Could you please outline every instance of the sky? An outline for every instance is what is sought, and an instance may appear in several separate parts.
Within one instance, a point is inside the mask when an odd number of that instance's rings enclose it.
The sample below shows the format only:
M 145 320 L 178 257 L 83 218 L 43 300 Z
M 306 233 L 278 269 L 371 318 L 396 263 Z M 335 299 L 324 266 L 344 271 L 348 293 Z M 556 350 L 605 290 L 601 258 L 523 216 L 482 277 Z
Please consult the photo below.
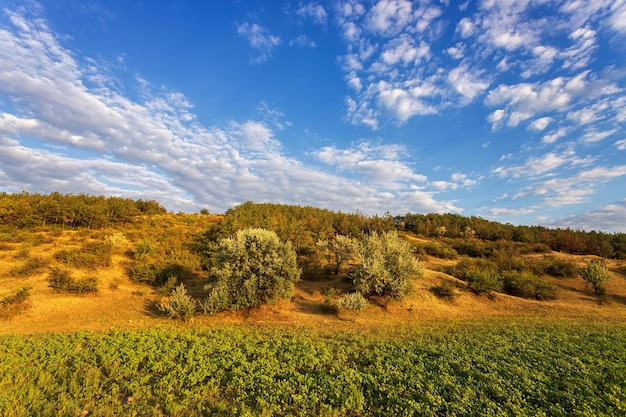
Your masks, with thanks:
M 243 1 L 229 0 L 204 2 L 112 0 L 3 0 L 0 4 L 0 191 L 104 195 L 157 200 L 171 211 L 196 212 L 203 208 L 217 214 L 246 201 L 305 205 L 362 214 L 453 213 L 520 225 L 535 225 L 626 233 L 626 0 L 494 0 L 472 1 L 432 0 Z

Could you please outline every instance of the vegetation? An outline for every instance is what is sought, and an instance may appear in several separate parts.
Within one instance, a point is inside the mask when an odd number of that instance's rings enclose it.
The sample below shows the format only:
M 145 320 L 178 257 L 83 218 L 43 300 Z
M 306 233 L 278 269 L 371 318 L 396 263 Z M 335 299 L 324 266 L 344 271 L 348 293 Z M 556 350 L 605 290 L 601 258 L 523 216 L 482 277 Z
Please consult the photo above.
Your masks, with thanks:
M 12 317 L 26 310 L 29 306 L 28 299 L 30 296 L 30 289 L 27 287 L 22 287 L 22 288 L 11 294 L 4 297 L 0 300 L 0 319 L 7 319 Z
M 20 267 L 15 267 L 10 270 L 10 275 L 18 277 L 26 277 L 31 276 L 35 274 L 43 272 L 50 262 L 40 257 L 28 257 L 24 263 Z
M 394 231 L 381 234 L 374 232 L 363 237 L 358 246 L 358 262 L 351 274 L 354 285 L 357 291 L 363 294 L 375 294 L 398 298 L 407 295 L 411 289 L 410 279 L 423 276 L 423 268 L 420 262 L 414 256 L 411 245 L 406 241 L 398 237 Z
M 430 288 L 430 292 L 439 298 L 444 299 L 448 301 L 454 301 L 459 295 L 455 288 L 456 287 L 452 281 L 448 280 L 444 280 L 438 285 L 434 286 Z
M 181 284 L 173 290 L 169 299 L 162 302 L 158 305 L 159 310 L 167 314 L 171 319 L 179 319 L 183 321 L 188 321 L 194 316 L 198 304 L 196 300 L 187 294 L 186 287 L 182 284 Z
M 81 227 L 90 228 L 101 228 L 117 224 L 126 224 L 138 216 L 160 214 L 167 212 L 160 204 L 155 201 L 135 200 L 117 197 L 90 196 L 83 194 L 78 195 L 54 193 L 47 195 L 23 192 L 16 194 L 11 194 L 0 192 L 0 224 L 23 228 L 38 226 L 55 225 L 72 228 Z
M 358 292 L 349 293 L 340 298 L 338 302 L 337 301 L 337 306 L 343 308 L 347 310 L 358 310 L 358 311 L 366 309 L 369 304 L 366 298 L 362 294 Z
M 626 414 L 626 330 L 623 326 L 548 325 L 504 322 L 500 324 L 483 323 L 445 326 L 431 329 L 409 328 L 407 332 L 377 335 L 358 333 L 317 333 L 305 330 L 255 330 L 247 327 L 185 330 L 156 329 L 127 332 L 54 334 L 29 337 L 11 336 L 0 337 L 0 380 L 5 382 L 0 393 L 0 414 L 7 417 L 74 415 L 106 416 L 117 415 L 186 416 L 223 415 L 327 416 L 448 415 L 508 415 L 525 416 L 548 415 L 613 416 Z
M 88 242 L 79 248 L 65 249 L 59 250 L 55 255 L 55 259 L 69 266 L 77 268 L 84 268 L 92 270 L 102 267 L 107 267 L 111 265 L 112 245 L 106 242 Z
M 597 295 L 602 295 L 606 293 L 606 283 L 611 279 L 611 274 L 605 264 L 599 260 L 586 261 L 585 267 L 581 268 L 580 273 L 583 279 L 592 285 L 594 290 Z
M 50 287 L 59 292 L 64 292 L 77 294 L 98 293 L 97 282 L 97 278 L 91 277 L 80 279 L 73 278 L 71 271 L 64 269 L 54 267 L 50 269 L 48 281 Z
M 300 270 L 297 265 L 296 254 L 289 242 L 282 242 L 274 232 L 259 228 L 239 230 L 233 238 L 224 238 L 219 243 L 214 256 L 215 267 L 210 271 L 216 282 L 207 286 L 210 293 L 204 305 L 205 311 L 211 313 L 227 309 L 236 310 L 243 308 L 255 306 L 291 296 L 295 284 L 300 278 Z

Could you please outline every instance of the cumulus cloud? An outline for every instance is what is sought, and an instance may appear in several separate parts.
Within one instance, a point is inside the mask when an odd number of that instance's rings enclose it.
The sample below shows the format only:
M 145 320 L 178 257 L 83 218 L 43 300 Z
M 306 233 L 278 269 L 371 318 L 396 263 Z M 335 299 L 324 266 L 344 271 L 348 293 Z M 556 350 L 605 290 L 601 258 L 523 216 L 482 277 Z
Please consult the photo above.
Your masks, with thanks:
M 413 183 L 427 181 L 424 176 L 413 171 L 403 158 L 404 151 L 397 146 L 364 144 L 351 150 L 321 149 L 313 152 L 337 167 L 338 173 L 330 174 L 285 153 L 278 133 L 290 126 L 283 114 L 264 102 L 259 106 L 260 120 L 231 121 L 212 126 L 203 126 L 194 114 L 192 103 L 181 93 L 154 86 L 146 79 L 137 76 L 138 99 L 131 99 L 116 88 L 117 83 L 91 59 L 81 60 L 63 46 L 41 16 L 29 17 L 18 12 L 8 12 L 12 26 L 0 28 L 0 143 L 0 187 L 6 190 L 81 192 L 158 200 L 172 210 L 196 210 L 203 206 L 219 212 L 247 200 L 307 204 L 347 211 L 361 210 L 366 213 L 380 213 L 390 210 L 401 212 L 426 209 L 432 211 L 460 210 L 448 201 L 437 201 L 435 192 L 417 192 Z M 270 48 L 280 41 L 262 28 L 248 23 L 237 27 L 256 49 Z

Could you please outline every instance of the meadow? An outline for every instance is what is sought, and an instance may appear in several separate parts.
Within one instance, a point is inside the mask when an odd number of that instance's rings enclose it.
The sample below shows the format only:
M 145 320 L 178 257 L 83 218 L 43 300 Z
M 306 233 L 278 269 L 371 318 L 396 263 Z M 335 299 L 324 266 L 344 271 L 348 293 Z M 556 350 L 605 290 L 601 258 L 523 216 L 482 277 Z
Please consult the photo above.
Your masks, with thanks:
M 452 215 L 373 217 L 295 206 L 246 203 L 223 214 L 168 213 L 155 202 L 57 195 L 41 196 L 24 194 L 1 196 L 0 221 L 0 416 L 246 416 L 420 416 L 444 415 L 519 416 L 626 416 L 626 235 L 519 227 Z M 293 246 L 302 275 L 290 296 L 253 307 L 207 314 L 199 307 L 215 274 L 213 254 L 218 241 L 248 227 L 269 229 Z M 400 298 L 365 293 L 358 310 L 341 301 L 356 293 L 350 273 L 355 261 L 334 250 L 333 243 L 391 230 L 410 245 L 410 255 L 420 261 L 422 273 L 410 279 L 410 291 Z M 189 321 L 173 320 L 159 308 L 181 284 L 197 303 Z M 590 261 L 603 263 L 610 278 L 599 292 L 581 277 L 580 270 Z
M 213 328 L 165 327 L 131 331 L 61 333 L 30 336 L 4 336 L 0 338 L 0 413 L 4 416 L 112 416 L 209 416 L 430 416 L 434 415 L 529 416 L 609 416 L 626 415 L 626 326 L 614 324 L 577 324 L 573 322 L 543 323 L 537 320 L 489 320 L 402 327 L 392 331 L 364 332 L 357 331 L 331 332 L 304 328 L 262 328 L 247 326 Z

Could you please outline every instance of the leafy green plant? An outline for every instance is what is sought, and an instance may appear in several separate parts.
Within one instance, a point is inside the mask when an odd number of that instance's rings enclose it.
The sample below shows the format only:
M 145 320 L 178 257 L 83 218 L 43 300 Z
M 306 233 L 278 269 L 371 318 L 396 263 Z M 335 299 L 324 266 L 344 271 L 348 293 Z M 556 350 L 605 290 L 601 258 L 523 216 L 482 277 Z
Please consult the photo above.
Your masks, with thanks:
M 576 266 L 573 262 L 551 257 L 545 257 L 541 259 L 531 262 L 529 266 L 531 271 L 539 275 L 549 275 L 558 278 L 569 278 L 575 276 L 577 272 Z
M 112 246 L 104 242 L 88 242 L 77 249 L 62 249 L 55 254 L 55 259 L 60 262 L 76 268 L 96 269 L 102 267 L 107 267 L 111 265 L 112 253 Z
M 272 302 L 280 297 L 285 298 L 290 296 L 294 287 L 294 283 L 300 279 L 300 270 L 297 265 L 296 254 L 289 242 L 282 242 L 274 232 L 263 229 L 245 229 L 237 231 L 235 237 L 222 239 L 218 244 L 214 257 L 214 268 L 210 271 L 216 282 L 204 288 L 211 292 L 205 304 L 205 311 L 212 312 L 228 309 L 235 310 L 247 307 L 253 307 L 263 303 Z
M 198 306 L 198 304 L 196 300 L 188 294 L 184 285 L 180 284 L 179 286 L 172 290 L 169 298 L 158 305 L 159 310 L 167 314 L 171 319 L 179 319 L 183 321 L 189 321 L 194 315 Z
M 493 291 L 502 292 L 504 283 L 502 277 L 498 272 L 491 270 L 484 270 L 474 269 L 467 272 L 465 276 L 465 279 L 470 289 L 477 294 L 488 294 Z
M 407 295 L 411 289 L 410 279 L 423 276 L 423 266 L 415 257 L 411 246 L 407 241 L 402 239 L 394 232 L 387 232 L 383 234 L 373 233 L 363 237 L 358 248 L 358 263 L 352 272 L 351 277 L 357 291 L 363 294 L 377 294 L 397 298 Z
M 363 310 L 367 308 L 369 304 L 366 298 L 359 292 L 355 292 L 346 294 L 337 301 L 337 306 L 349 310 L 358 311 Z
M 585 267 L 581 268 L 579 273 L 583 279 L 592 285 L 594 290 L 597 295 L 602 295 L 606 293 L 606 284 L 611 278 L 611 274 L 604 262 L 597 260 L 593 260 L 589 261 L 586 261 Z
M 430 242 L 418 248 L 426 254 L 435 257 L 442 259 L 457 259 L 458 255 L 457 251 L 452 247 L 445 243 L 441 242 L 436 243 L 434 242 Z

